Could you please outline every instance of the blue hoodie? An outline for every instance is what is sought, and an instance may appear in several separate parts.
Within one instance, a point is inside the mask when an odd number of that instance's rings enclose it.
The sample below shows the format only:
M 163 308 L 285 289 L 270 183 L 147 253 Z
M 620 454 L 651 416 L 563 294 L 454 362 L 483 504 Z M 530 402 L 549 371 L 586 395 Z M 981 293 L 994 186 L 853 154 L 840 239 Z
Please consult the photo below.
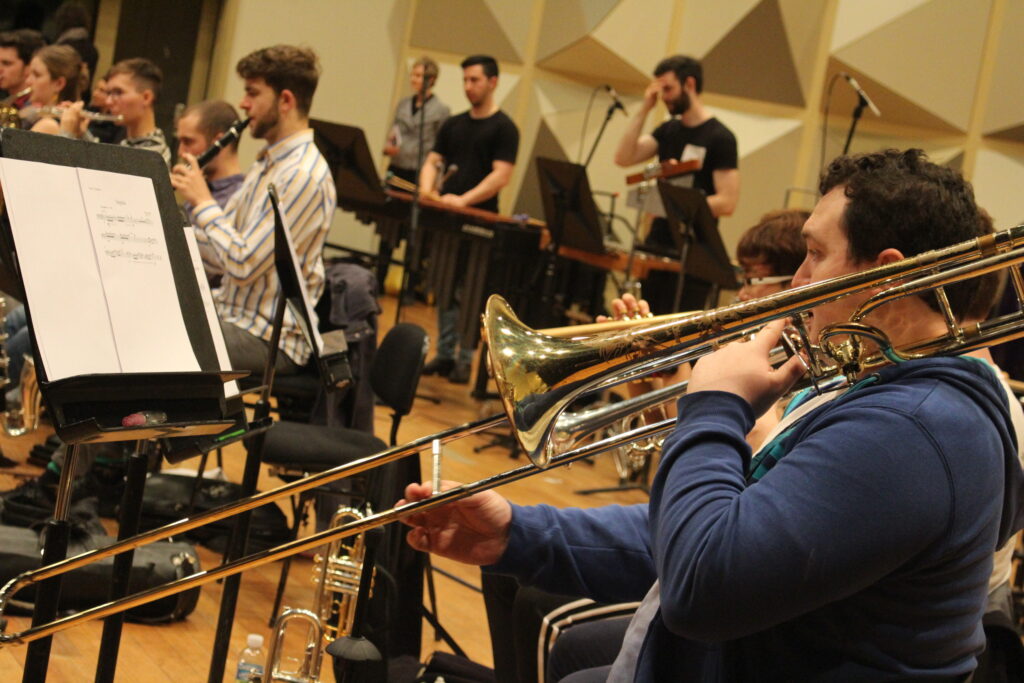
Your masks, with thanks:
M 970 672 L 984 643 L 981 621 L 994 550 L 1024 524 L 1018 501 L 1024 486 L 1005 395 L 989 368 L 971 359 L 943 358 L 909 362 L 879 371 L 877 381 L 808 413 L 785 437 L 786 456 L 756 484 L 746 482 L 751 451 L 743 438 L 755 420 L 749 405 L 732 393 L 699 392 L 680 399 L 678 427 L 666 441 L 648 505 L 559 510 L 549 506 L 515 507 L 508 551 L 490 570 L 517 575 L 522 582 L 562 593 L 576 593 L 608 602 L 642 599 L 656 578 L 660 584 L 660 609 L 648 627 L 635 672 L 635 680 L 782 681 L 879 681 L 932 676 L 954 676 Z

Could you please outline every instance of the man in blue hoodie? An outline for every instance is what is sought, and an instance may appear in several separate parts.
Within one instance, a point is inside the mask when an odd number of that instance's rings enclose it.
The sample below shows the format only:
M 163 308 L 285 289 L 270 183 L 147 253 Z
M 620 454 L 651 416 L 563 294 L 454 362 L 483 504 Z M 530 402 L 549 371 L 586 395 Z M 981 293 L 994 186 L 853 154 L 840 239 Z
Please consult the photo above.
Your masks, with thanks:
M 837 399 L 790 409 L 787 426 L 753 458 L 744 438 L 755 419 L 791 387 L 802 371 L 795 359 L 773 370 L 767 356 L 778 340 L 782 323 L 772 323 L 746 344 L 731 344 L 697 363 L 679 407 L 678 427 L 666 441 L 648 505 L 581 510 L 514 506 L 490 491 L 411 519 L 410 545 L 515 576 L 523 583 L 611 602 L 643 599 L 613 665 L 569 676 L 574 681 L 604 680 L 797 681 L 962 681 L 970 673 L 985 642 L 981 623 L 994 550 L 1022 525 L 1018 496 L 1024 485 L 1005 395 L 990 367 L 970 358 L 938 358 L 906 362 L 863 375 Z M 798 286 L 866 269 L 978 236 L 982 221 L 970 187 L 956 172 L 929 163 L 919 150 L 837 158 L 821 179 L 822 198 L 803 229 L 808 254 L 792 282 Z M 884 331 L 897 346 L 946 333 L 932 294 L 900 299 L 870 314 L 865 321 Z M 868 292 L 817 307 L 808 324 L 813 339 L 827 324 L 846 321 Z M 961 316 L 972 298 L 976 282 L 946 288 L 954 312 Z M 410 501 L 430 495 L 429 485 L 410 485 L 405 494 Z

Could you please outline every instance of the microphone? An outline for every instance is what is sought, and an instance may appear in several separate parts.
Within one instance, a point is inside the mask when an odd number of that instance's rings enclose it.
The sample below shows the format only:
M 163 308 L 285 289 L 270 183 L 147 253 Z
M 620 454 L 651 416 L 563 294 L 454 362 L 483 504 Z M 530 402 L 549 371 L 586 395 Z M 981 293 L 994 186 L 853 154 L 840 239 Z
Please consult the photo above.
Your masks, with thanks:
M 628 118 L 628 113 L 620 99 L 615 89 L 610 84 L 605 84 L 603 87 L 613 100 L 613 109 L 620 109 Z
M 196 159 L 198 167 L 202 168 L 214 158 L 226 146 L 238 139 L 242 132 L 250 122 L 250 118 L 245 118 L 234 123 L 207 149 Z
M 864 101 L 876 116 L 880 117 L 881 115 L 880 111 L 866 93 L 860 86 L 856 79 L 846 72 L 840 72 L 840 74 L 849 84 L 852 88 Z

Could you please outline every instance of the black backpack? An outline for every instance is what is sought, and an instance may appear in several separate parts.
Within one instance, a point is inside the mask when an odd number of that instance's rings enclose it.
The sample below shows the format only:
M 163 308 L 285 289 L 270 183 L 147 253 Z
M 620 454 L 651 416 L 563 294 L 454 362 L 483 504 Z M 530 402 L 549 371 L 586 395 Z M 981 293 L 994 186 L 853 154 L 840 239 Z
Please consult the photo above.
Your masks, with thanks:
M 145 485 L 139 530 L 153 529 L 181 519 L 189 514 L 189 504 L 196 478 L 192 476 L 159 473 L 148 478 Z M 267 549 L 291 540 L 291 535 L 285 515 L 277 505 L 269 504 L 252 510 L 248 552 L 254 552 Z M 238 484 L 216 480 L 202 479 L 196 494 L 192 514 L 199 514 L 242 498 L 242 487 Z M 235 517 L 230 517 L 184 533 L 185 538 L 215 551 L 223 553 L 231 533 Z

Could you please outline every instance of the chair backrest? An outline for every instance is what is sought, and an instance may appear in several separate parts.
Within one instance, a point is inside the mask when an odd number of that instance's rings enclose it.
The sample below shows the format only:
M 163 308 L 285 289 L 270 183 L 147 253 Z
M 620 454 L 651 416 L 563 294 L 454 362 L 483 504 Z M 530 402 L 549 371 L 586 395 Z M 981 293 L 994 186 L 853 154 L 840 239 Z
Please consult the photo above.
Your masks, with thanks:
M 379 399 L 394 411 L 392 438 L 397 430 L 397 421 L 411 411 L 429 342 L 425 330 L 416 324 L 408 323 L 398 323 L 389 330 L 377 348 L 370 371 L 370 385 Z

